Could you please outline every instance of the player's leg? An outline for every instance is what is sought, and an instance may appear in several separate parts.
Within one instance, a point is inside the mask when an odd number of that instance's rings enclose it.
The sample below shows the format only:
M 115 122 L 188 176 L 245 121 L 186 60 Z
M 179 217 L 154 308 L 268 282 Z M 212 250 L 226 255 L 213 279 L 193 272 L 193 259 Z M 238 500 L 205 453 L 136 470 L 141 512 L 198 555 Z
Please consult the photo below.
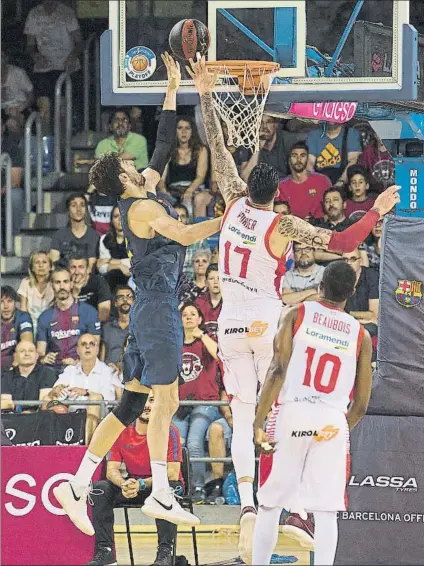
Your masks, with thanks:
M 315 525 L 314 548 L 314 564 L 317 566 L 325 566 L 334 564 L 338 541 L 338 531 L 337 512 L 333 511 L 331 512 L 315 511 L 314 514 Z
M 278 539 L 279 525 L 279 521 L 283 507 L 269 507 L 259 506 L 254 533 L 252 563 L 254 565 L 266 565 L 270 564 L 272 554 Z

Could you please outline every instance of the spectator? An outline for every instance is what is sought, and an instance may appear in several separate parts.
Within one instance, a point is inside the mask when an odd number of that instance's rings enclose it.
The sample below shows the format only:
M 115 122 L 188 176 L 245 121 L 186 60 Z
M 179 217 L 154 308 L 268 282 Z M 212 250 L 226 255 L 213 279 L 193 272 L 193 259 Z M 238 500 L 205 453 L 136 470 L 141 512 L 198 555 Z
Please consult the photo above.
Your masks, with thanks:
M 289 167 L 291 172 L 290 176 L 283 179 L 279 186 L 278 199 L 289 203 L 292 215 L 308 220 L 312 217 L 319 218 L 322 216 L 322 200 L 324 193 L 331 185 L 330 179 L 324 175 L 314 172 L 309 172 L 307 168 L 308 164 L 309 152 L 308 146 L 303 142 L 297 142 L 292 147 L 289 154 Z
M 361 145 L 359 132 L 355 129 L 344 125 L 331 122 L 326 122 L 326 129 L 324 134 L 319 130 L 311 130 L 307 138 L 307 144 L 309 148 L 309 162 L 308 169 L 311 171 L 315 170 L 327 176 L 334 185 L 343 186 L 347 181 L 347 167 L 356 163 L 361 152 Z
M 97 190 L 92 184 L 85 194 L 86 199 L 88 202 L 88 210 L 92 226 L 98 235 L 100 237 L 109 231 L 113 211 L 116 206 L 117 208 L 117 200 L 116 196 L 110 195 L 106 195 Z
M 56 374 L 50 369 L 39 363 L 38 359 L 39 357 L 34 343 L 27 341 L 22 341 L 17 344 L 15 352 L 15 365 L 11 370 L 3 371 L 1 381 L 1 400 L 2 404 L 1 408 L 10 408 L 14 407 L 14 400 L 28 401 L 41 400 L 49 393 L 56 380 Z M 24 411 L 33 410 L 37 410 L 38 406 L 32 407 L 23 407 Z
M 186 247 L 186 251 L 185 260 L 183 268 L 183 272 L 188 279 L 193 279 L 194 275 L 193 264 L 193 256 L 197 251 L 204 250 L 207 252 L 211 250 L 210 249 L 206 240 L 202 240 Z M 180 221 L 187 226 L 190 222 L 190 217 L 188 209 L 185 205 L 181 204 L 177 204 L 174 208 L 179 217 Z
M 100 335 L 100 324 L 96 310 L 91 305 L 84 303 L 79 303 L 72 297 L 72 284 L 70 272 L 64 268 L 57 268 L 52 273 L 51 280 L 55 298 L 54 305 L 50 307 L 41 314 L 38 321 L 37 342 L 37 349 L 41 363 L 48 365 L 58 373 L 69 365 L 74 365 L 78 362 L 77 347 L 79 336 L 86 333 Z
M 191 301 L 195 300 L 207 291 L 206 284 L 206 271 L 211 261 L 211 251 L 202 249 L 195 252 L 192 259 L 192 264 L 194 275 L 193 280 L 188 282 L 188 285 L 184 295 L 182 298 L 183 302 Z
M 36 251 L 31 253 L 29 260 L 28 277 L 24 278 L 19 286 L 18 293 L 20 297 L 21 310 L 30 314 L 32 320 L 35 336 L 37 328 L 38 320 L 41 313 L 53 304 L 54 298 L 54 293 L 50 280 L 51 272 L 53 267 L 48 251 Z
M 222 308 L 222 298 L 220 286 L 219 273 L 217 264 L 211 264 L 207 267 L 206 274 L 206 292 L 195 301 L 196 306 L 198 307 L 202 314 L 203 323 L 208 334 L 216 340 L 217 340 L 218 319 Z
M 361 136 L 362 152 L 358 159 L 358 165 L 360 165 L 370 172 L 370 176 L 371 190 L 378 193 L 382 192 L 387 188 L 395 183 L 395 166 L 391 155 L 382 141 L 371 127 L 368 122 L 362 122 L 355 127 L 359 130 Z
M 114 542 L 113 535 L 114 515 L 113 508 L 126 502 L 141 507 L 146 499 L 150 494 L 152 481 L 151 474 L 150 458 L 147 443 L 147 430 L 152 404 L 154 400 L 151 394 L 140 417 L 123 431 L 111 449 L 106 468 L 106 479 L 99 481 L 94 484 L 92 515 L 95 534 L 95 545 L 94 558 L 89 564 L 99 566 L 116 563 L 113 552 Z M 153 566 L 172 566 L 173 562 L 172 552 L 178 526 L 163 520 L 156 520 L 156 524 L 158 536 L 158 549 L 156 558 Z M 171 425 L 169 438 L 167 464 L 168 477 L 171 487 L 177 490 L 182 488 L 181 469 L 182 454 L 180 441 L 177 429 Z M 124 463 L 128 474 L 126 478 L 121 470 Z
M 282 299 L 284 304 L 289 305 L 296 305 L 306 300 L 319 300 L 319 294 L 318 289 L 325 267 L 315 264 L 315 249 L 305 244 L 294 242 L 294 248 L 295 268 L 291 271 L 286 272 L 283 279 L 282 286 Z
M 99 249 L 99 258 L 97 261 L 97 267 L 100 274 L 104 275 L 112 290 L 118 285 L 127 284 L 130 274 L 130 268 L 131 264 L 128 255 L 122 228 L 121 217 L 119 207 L 115 206 L 112 212 L 109 231 L 100 238 Z
M 160 190 L 165 193 L 169 193 L 178 203 L 182 202 L 191 210 L 194 192 L 201 187 L 203 188 L 208 170 L 208 153 L 206 147 L 202 145 L 193 119 L 188 116 L 181 116 L 177 120 L 176 146 L 166 167 L 159 185 Z
M 68 265 L 70 257 L 76 254 L 89 260 L 90 269 L 92 269 L 96 261 L 99 238 L 95 231 L 86 223 L 87 206 L 86 199 L 82 193 L 74 193 L 66 199 L 66 205 L 69 220 L 68 226 L 56 232 L 52 239 L 50 256 L 54 264 L 60 260 L 60 264 L 64 266 Z
M 337 187 L 331 187 L 324 193 L 323 202 L 323 209 L 325 217 L 321 219 L 316 223 L 319 227 L 339 232 L 344 230 L 352 224 L 350 220 L 346 218 L 345 212 L 346 206 L 344 191 Z M 331 261 L 338 259 L 340 259 L 340 255 L 330 252 L 322 250 L 316 250 L 315 255 L 315 260 L 323 265 L 327 265 Z
M 274 212 L 284 215 L 290 215 L 291 213 L 290 204 L 286 201 L 279 200 L 275 200 L 274 202 L 274 206 L 273 208 Z
M 8 55 L 2 51 L 1 56 L 1 108 L 5 110 L 8 117 L 7 126 L 12 131 L 22 131 L 24 126 L 25 118 L 24 111 L 31 105 L 33 96 L 33 86 L 25 70 L 17 66 L 9 64 Z
M 368 266 L 371 268 L 375 268 L 379 271 L 380 263 L 381 247 L 381 243 L 383 220 L 379 220 L 374 227 L 371 232 L 371 234 L 367 240 L 360 246 L 360 250 L 366 252 L 368 260 Z
M 33 74 L 36 99 L 43 98 L 38 104 L 46 110 L 46 114 L 42 117 L 46 122 L 50 122 L 50 105 L 54 98 L 56 81 L 62 72 L 74 73 L 81 69 L 78 57 L 83 48 L 83 43 L 78 22 L 74 12 L 70 7 L 56 0 L 44 0 L 30 11 L 25 22 L 24 33 L 27 37 L 27 50 L 34 63 Z M 73 78 L 73 90 L 78 96 L 78 91 L 83 89 L 80 73 Z
M 101 323 L 105 322 L 109 320 L 111 305 L 111 292 L 108 284 L 101 275 L 91 273 L 89 267 L 87 259 L 76 256 L 72 256 L 69 260 L 68 268 L 71 275 L 73 297 L 77 299 L 79 303 L 86 303 L 95 308 L 98 312 L 98 316 Z
M 368 196 L 368 192 L 370 187 L 368 175 L 365 169 L 357 164 L 349 167 L 347 171 L 348 181 L 348 187 L 352 197 L 347 200 L 345 212 L 347 218 L 354 222 L 364 215 L 365 213 L 373 207 L 375 199 Z
M 80 336 L 77 346 L 77 350 L 80 361 L 74 365 L 69 365 L 59 376 L 52 389 L 43 399 L 48 402 L 54 400 L 103 400 L 107 401 L 121 399 L 123 386 L 114 371 L 98 359 L 99 347 L 99 340 L 97 335 L 85 333 Z M 75 405 L 68 407 L 70 411 L 86 408 L 87 415 L 86 428 L 86 443 L 88 444 L 100 420 L 100 405 Z
M 6 153 L 10 156 L 12 164 L 12 172 L 11 176 L 12 186 L 11 194 L 12 208 L 12 226 L 14 235 L 19 233 L 22 223 L 25 210 L 24 203 L 24 192 L 22 188 L 23 158 L 22 142 L 19 136 L 10 132 L 6 126 L 6 113 L 2 109 L 1 114 L 2 123 L 1 128 L 2 133 L 1 140 L 1 154 Z M 2 169 L 1 176 L 1 202 L 3 226 L 5 226 L 6 188 L 6 176 Z M 3 227 L 3 239 L 5 233 Z
M 250 155 L 246 149 L 243 156 L 241 156 L 241 165 L 240 169 L 242 178 L 246 183 L 253 168 L 259 163 L 264 162 L 275 167 L 279 171 L 280 179 L 288 175 L 287 164 L 287 151 L 283 131 L 279 126 L 277 119 L 271 116 L 264 114 L 262 120 L 259 134 L 260 138 L 259 145 L 260 151 Z
M 145 137 L 137 133 L 131 132 L 131 117 L 127 109 L 123 108 L 118 108 L 110 115 L 109 128 L 112 135 L 98 143 L 95 152 L 95 157 L 99 157 L 104 154 L 110 152 L 116 152 L 122 159 L 134 161 L 136 169 L 140 171 L 144 169 L 148 166 L 148 161 L 147 142 Z M 103 187 L 96 187 L 97 191 L 101 191 Z
M 207 401 L 220 399 L 220 393 L 222 388 L 217 377 L 218 368 L 217 361 L 217 343 L 201 329 L 202 321 L 201 312 L 194 303 L 185 303 L 181 310 L 184 333 L 183 358 L 180 376 L 182 383 L 179 389 L 180 400 L 190 399 Z M 182 441 L 186 443 L 192 457 L 204 457 L 206 435 L 210 424 L 220 418 L 221 414 L 217 406 L 197 406 L 190 410 L 185 407 L 181 407 L 174 417 L 173 422 L 179 431 Z M 193 464 L 194 502 L 203 503 L 207 497 L 204 489 L 206 468 L 202 463 Z
M 102 342 L 100 359 L 117 371 L 119 371 L 118 366 L 120 360 L 123 347 L 129 335 L 129 313 L 135 298 L 133 290 L 128 286 L 121 285 L 116 288 L 113 304 L 117 312 L 117 317 L 103 326 L 102 331 Z
M 16 305 L 19 299 L 15 290 L 9 286 L 1 286 L 1 365 L 3 369 L 9 368 L 13 362 L 13 358 L 16 346 L 21 341 L 34 342 L 33 331 L 33 327 L 30 315 L 16 308 Z
M 378 271 L 374 269 L 361 266 L 361 258 L 359 248 L 352 252 L 343 254 L 343 260 L 347 262 L 354 270 L 356 274 L 356 285 L 354 295 L 349 298 L 346 304 L 345 310 L 360 322 L 370 333 L 372 337 L 376 335 L 376 331 L 378 318 L 379 296 L 379 282 Z

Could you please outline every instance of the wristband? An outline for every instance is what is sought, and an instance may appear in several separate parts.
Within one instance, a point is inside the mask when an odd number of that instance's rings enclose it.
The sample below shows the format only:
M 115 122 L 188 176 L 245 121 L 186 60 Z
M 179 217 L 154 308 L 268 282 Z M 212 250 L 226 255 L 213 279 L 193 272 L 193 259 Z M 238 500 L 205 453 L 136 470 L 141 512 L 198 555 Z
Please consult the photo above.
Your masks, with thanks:
M 146 485 L 143 479 L 141 478 L 138 479 L 138 480 L 140 487 L 140 491 L 144 491 L 146 489 Z

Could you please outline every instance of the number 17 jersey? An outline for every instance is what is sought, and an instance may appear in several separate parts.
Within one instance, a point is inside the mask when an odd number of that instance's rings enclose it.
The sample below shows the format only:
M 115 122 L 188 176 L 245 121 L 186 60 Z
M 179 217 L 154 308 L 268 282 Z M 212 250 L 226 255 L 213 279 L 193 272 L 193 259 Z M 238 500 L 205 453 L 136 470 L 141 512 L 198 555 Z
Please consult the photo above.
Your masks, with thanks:
M 224 309 L 230 304 L 235 305 L 254 299 L 272 299 L 280 303 L 281 296 L 280 291 L 282 277 L 294 262 L 291 242 L 282 257 L 277 257 L 272 253 L 269 242 L 270 237 L 281 215 L 272 211 L 257 208 L 249 202 L 248 198 L 243 197 L 230 204 L 223 218 L 221 227 L 219 260 L 221 289 Z
M 287 369 L 285 382 L 279 396 L 278 403 L 283 404 L 289 402 L 318 403 L 346 412 L 355 383 L 358 358 L 362 341 L 365 331 L 362 325 L 355 319 L 344 311 L 319 301 L 306 301 L 299 306 L 297 319 L 294 326 L 292 354 Z

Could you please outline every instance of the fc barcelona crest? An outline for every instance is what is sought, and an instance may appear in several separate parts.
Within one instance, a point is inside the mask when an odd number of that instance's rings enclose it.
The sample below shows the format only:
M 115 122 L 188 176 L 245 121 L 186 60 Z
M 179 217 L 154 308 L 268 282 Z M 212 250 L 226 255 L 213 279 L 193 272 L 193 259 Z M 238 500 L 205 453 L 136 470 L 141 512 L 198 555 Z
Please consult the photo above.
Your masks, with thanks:
M 407 308 L 414 307 L 418 306 L 421 302 L 422 296 L 422 287 L 423 283 L 421 281 L 409 280 L 398 280 L 398 286 L 395 290 L 395 298 L 398 303 L 403 306 Z

